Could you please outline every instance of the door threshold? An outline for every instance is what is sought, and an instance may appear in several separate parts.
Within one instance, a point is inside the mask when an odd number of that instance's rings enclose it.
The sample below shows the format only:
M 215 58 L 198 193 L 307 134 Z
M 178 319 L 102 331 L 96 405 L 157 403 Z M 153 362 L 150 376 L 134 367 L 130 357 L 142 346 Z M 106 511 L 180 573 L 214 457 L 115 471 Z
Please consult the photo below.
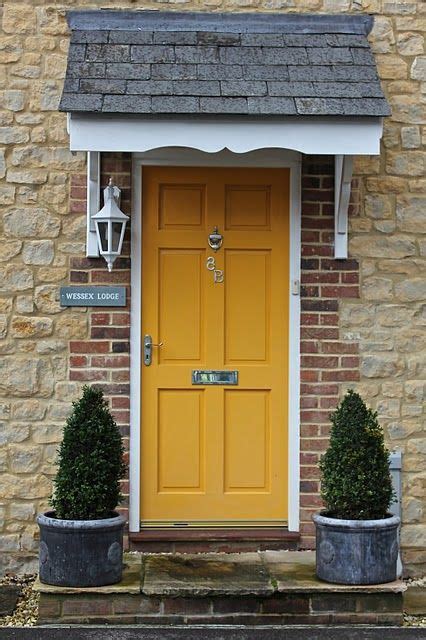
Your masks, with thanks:
M 287 527 L 233 528 L 182 528 L 178 529 L 168 528 L 148 528 L 129 534 L 129 545 L 131 550 L 147 553 L 227 553 L 251 552 L 271 550 L 298 550 L 300 536 L 299 532 L 289 532 Z
M 183 541 L 187 542 L 192 541 L 209 541 L 213 542 L 228 541 L 236 541 L 240 542 L 249 541 L 288 541 L 297 542 L 300 538 L 299 532 L 289 532 L 286 527 L 276 527 L 222 528 L 217 527 L 207 528 L 156 528 L 150 527 L 137 532 L 133 532 L 129 533 L 129 540 L 133 542 L 166 542 Z

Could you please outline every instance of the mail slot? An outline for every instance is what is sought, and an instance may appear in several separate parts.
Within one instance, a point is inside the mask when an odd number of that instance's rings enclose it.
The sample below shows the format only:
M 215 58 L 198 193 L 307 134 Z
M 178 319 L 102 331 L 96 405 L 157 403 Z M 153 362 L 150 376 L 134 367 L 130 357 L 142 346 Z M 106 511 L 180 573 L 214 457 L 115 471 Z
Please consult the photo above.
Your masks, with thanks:
M 238 385 L 238 371 L 234 370 L 192 370 L 192 385 Z

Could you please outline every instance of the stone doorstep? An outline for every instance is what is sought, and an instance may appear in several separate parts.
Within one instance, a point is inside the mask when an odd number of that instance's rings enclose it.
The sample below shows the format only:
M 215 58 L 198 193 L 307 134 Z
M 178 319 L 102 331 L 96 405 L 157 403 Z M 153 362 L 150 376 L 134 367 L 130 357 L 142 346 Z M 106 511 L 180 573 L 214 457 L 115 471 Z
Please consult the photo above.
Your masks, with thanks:
M 305 624 L 371 624 L 398 625 L 402 623 L 402 594 L 406 586 L 400 581 L 384 585 L 358 586 L 335 585 L 319 581 L 315 575 L 315 554 L 311 552 L 260 552 L 239 554 L 146 555 L 126 554 L 123 581 L 118 584 L 96 588 L 80 588 L 54 587 L 37 582 L 35 588 L 41 595 L 39 620 L 40 624 L 134 624 L 240 624 L 244 625 Z
M 140 557 L 138 562 L 131 560 L 129 561 L 125 556 L 125 563 L 123 571 L 123 578 L 119 583 L 100 587 L 61 587 L 45 584 L 40 581 L 39 576 L 36 579 L 33 588 L 34 591 L 47 594 L 65 594 L 69 595 L 86 594 L 139 594 L 141 591 L 141 582 L 142 560 Z
M 139 554 L 124 554 L 124 563 L 123 580 L 118 584 L 99 587 L 81 588 L 59 587 L 43 584 L 38 577 L 33 588 L 40 593 L 63 594 L 93 593 L 100 594 L 140 593 L 150 596 L 188 596 L 199 597 L 219 595 L 271 595 L 275 593 L 395 593 L 403 593 L 407 588 L 403 580 L 377 585 L 342 585 L 323 582 L 315 576 L 315 553 L 310 551 L 264 551 L 255 553 L 166 554 L 143 555 Z

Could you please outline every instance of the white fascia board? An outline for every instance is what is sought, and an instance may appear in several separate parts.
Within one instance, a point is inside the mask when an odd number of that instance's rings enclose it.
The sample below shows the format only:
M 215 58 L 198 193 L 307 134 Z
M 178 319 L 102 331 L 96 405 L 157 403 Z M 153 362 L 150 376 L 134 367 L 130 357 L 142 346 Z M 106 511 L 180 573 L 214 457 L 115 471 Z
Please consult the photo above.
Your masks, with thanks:
M 258 149 L 278 148 L 295 150 L 307 154 L 338 155 L 377 155 L 380 151 L 380 141 L 382 134 L 382 118 L 376 117 L 353 118 L 345 117 L 291 117 L 275 119 L 224 119 L 220 118 L 204 120 L 193 118 L 156 119 L 137 117 L 127 115 L 119 116 L 72 114 L 69 121 L 71 151 L 113 151 L 137 153 L 164 147 L 187 147 L 211 153 L 227 149 L 236 153 L 245 153 Z

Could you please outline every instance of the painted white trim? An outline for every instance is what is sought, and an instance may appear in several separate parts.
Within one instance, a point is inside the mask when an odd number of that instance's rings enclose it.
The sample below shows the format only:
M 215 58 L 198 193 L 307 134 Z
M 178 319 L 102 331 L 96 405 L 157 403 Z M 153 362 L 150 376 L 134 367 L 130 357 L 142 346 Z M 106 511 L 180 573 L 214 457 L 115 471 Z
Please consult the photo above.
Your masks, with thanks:
M 99 257 L 99 250 L 96 233 L 95 225 L 91 217 L 100 210 L 100 153 L 96 151 L 87 151 L 87 193 L 86 226 L 86 257 Z
M 353 169 L 353 157 L 345 155 L 335 155 L 335 189 L 334 242 L 334 257 L 338 259 L 344 259 L 348 257 L 348 213 L 351 190 L 351 184 Z
M 129 532 L 139 532 L 140 512 L 140 436 L 141 414 L 140 398 L 141 392 L 141 369 L 142 365 L 141 348 L 141 314 L 142 292 L 141 272 L 142 258 L 142 235 L 141 192 L 142 185 L 141 174 L 141 164 L 136 161 L 132 167 L 132 199 L 131 224 L 131 297 L 130 320 L 130 437 L 129 452 L 130 456 L 129 469 Z
M 288 455 L 288 501 L 288 531 L 299 531 L 300 515 L 300 311 L 301 305 L 300 301 L 301 225 L 301 161 L 291 168 L 290 179 L 290 283 L 297 282 L 295 290 L 290 285 L 289 294 L 289 341 L 288 396 L 289 408 L 288 417 L 289 444 Z
M 131 532 L 139 532 L 140 512 L 140 389 L 142 367 L 141 340 L 142 312 L 141 305 L 142 285 L 140 276 L 142 265 L 141 238 L 142 232 L 142 169 L 144 165 L 201 166 L 226 166 L 277 167 L 290 168 L 290 283 L 300 278 L 301 224 L 301 158 L 300 154 L 283 150 L 260 150 L 242 155 L 236 155 L 227 150 L 214 154 L 208 154 L 192 149 L 163 149 L 153 152 L 133 154 L 132 180 L 131 255 L 132 264 L 131 279 L 132 292 L 131 297 L 131 352 L 130 390 L 131 396 L 130 411 L 130 488 L 129 528 Z M 289 302 L 289 380 L 288 384 L 289 398 L 288 426 L 289 448 L 289 469 L 288 486 L 289 496 L 288 525 L 289 531 L 299 531 L 299 498 L 300 414 L 299 404 L 300 390 L 300 293 L 293 293 L 290 285 Z
M 141 152 L 166 147 L 189 147 L 211 153 L 227 149 L 236 153 L 244 153 L 257 149 L 277 148 L 294 150 L 308 154 L 345 154 L 350 155 L 379 154 L 383 126 L 382 118 L 376 117 L 351 118 L 347 117 L 288 117 L 255 119 L 251 118 L 184 118 L 156 119 L 125 115 L 113 116 L 90 114 L 72 114 L 70 118 L 70 150 L 97 151 Z

